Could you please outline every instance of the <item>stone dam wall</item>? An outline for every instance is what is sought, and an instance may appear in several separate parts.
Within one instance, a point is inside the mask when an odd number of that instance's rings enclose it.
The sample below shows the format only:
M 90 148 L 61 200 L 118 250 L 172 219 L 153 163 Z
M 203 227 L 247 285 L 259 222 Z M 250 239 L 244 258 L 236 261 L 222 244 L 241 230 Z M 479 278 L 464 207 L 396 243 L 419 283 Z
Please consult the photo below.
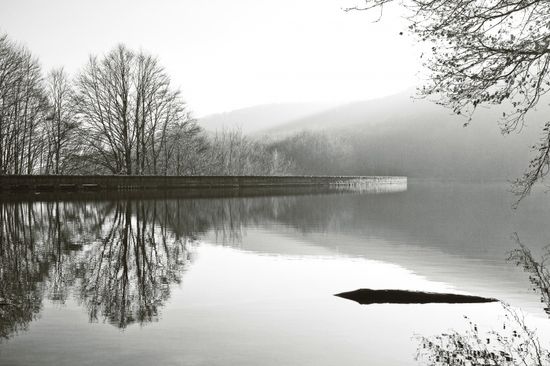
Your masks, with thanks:
M 0 175 L 0 189 L 1 193 L 18 192 L 65 191 L 86 191 L 101 190 L 118 191 L 156 189 L 206 189 L 262 187 L 353 187 L 359 190 L 364 189 L 369 189 L 391 185 L 393 186 L 406 187 L 407 183 L 407 177 L 395 176 L 140 176 L 72 175 Z

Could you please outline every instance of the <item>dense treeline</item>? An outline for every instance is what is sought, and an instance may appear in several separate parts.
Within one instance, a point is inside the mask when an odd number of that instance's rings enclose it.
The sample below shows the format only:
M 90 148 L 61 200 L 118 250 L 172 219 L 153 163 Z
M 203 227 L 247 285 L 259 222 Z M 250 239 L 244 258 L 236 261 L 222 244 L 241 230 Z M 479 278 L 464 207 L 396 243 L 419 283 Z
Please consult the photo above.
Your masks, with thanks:
M 170 77 L 156 58 L 142 51 L 136 52 L 121 44 L 103 56 L 90 56 L 88 62 L 73 79 L 61 68 L 50 71 L 45 77 L 38 61 L 27 48 L 11 41 L 6 35 L 0 35 L 0 174 L 112 174 L 135 175 L 252 175 L 288 174 L 292 165 L 278 153 L 260 143 L 245 137 L 238 131 L 223 131 L 212 136 L 205 133 L 198 125 L 178 90 L 171 85 Z

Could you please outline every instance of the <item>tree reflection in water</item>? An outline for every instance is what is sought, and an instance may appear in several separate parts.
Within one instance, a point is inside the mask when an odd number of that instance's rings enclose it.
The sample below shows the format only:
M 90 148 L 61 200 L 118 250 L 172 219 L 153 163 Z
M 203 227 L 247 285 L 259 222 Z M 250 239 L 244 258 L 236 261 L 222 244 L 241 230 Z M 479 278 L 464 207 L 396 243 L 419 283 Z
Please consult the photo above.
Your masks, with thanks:
M 170 296 L 170 284 L 180 283 L 183 269 L 189 261 L 188 250 L 190 238 L 177 236 L 158 223 L 158 214 L 156 205 L 127 201 L 116 203 L 113 211 L 101 227 L 101 238 L 98 243 L 87 248 L 70 270 L 78 280 L 77 291 L 79 300 L 87 308 L 90 320 L 94 321 L 101 317 L 120 327 L 124 327 L 134 322 L 144 323 L 155 320 L 158 314 L 158 310 Z
M 195 240 L 196 234 L 180 230 L 169 230 L 165 223 L 172 212 L 167 201 L 122 201 L 97 203 L 64 202 L 42 203 L 0 203 L 0 338 L 6 338 L 25 328 L 40 312 L 44 296 L 53 302 L 64 303 L 71 293 L 87 310 L 91 321 L 104 320 L 122 328 L 135 321 L 141 324 L 157 319 L 159 309 L 170 296 L 170 284 L 180 283 L 183 270 L 190 261 L 189 247 Z
M 34 250 L 35 244 L 35 238 L 29 227 L 22 223 L 31 218 L 32 212 L 31 206 L 26 205 L 12 205 L 8 206 L 0 206 L 0 218 L 1 222 L 0 233 L 0 337 L 7 338 L 10 334 L 26 329 L 28 325 L 37 315 L 41 308 L 43 290 L 42 281 L 47 272 L 47 260 L 41 252 Z
M 505 320 L 502 327 L 499 331 L 494 330 L 482 331 L 466 317 L 469 323 L 469 330 L 461 333 L 455 331 L 432 337 L 419 336 L 419 347 L 416 359 L 427 365 L 516 365 L 535 366 L 550 365 L 550 350 L 543 346 L 535 331 L 527 326 L 523 315 L 506 304 L 502 303 L 505 313 Z M 535 260 L 530 250 L 522 244 L 516 232 L 512 237 L 518 248 L 509 253 L 508 260 L 523 268 L 528 275 L 534 291 L 540 292 L 541 303 L 545 304 L 544 311 L 550 315 L 550 272 L 546 264 L 550 256 L 550 247 L 546 247 L 545 252 L 541 257 L 540 261 Z
M 123 328 L 133 323 L 144 324 L 158 319 L 159 312 L 170 296 L 170 286 L 181 282 L 184 271 L 191 260 L 190 248 L 202 234 L 211 230 L 222 243 L 239 243 L 244 227 L 268 221 L 284 220 L 297 205 L 297 198 L 292 196 L 252 198 L 196 199 L 183 198 L 150 200 L 137 199 L 113 201 L 31 202 L 0 202 L 0 338 L 7 338 L 25 328 L 40 312 L 44 298 L 63 305 L 69 298 L 74 298 L 87 311 L 90 321 L 106 321 Z

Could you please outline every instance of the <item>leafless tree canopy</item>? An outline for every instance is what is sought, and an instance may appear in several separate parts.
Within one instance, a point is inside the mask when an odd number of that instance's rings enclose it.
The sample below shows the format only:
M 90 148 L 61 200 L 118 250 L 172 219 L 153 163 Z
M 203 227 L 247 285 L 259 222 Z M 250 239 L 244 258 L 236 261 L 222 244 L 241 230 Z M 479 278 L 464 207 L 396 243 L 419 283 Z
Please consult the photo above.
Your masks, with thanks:
M 535 107 L 550 86 L 549 68 L 550 58 L 550 3 L 546 1 L 528 0 L 366 0 L 357 6 L 346 10 L 382 10 L 386 5 L 394 4 L 406 7 L 409 12 L 409 29 L 423 41 L 432 43 L 431 52 L 424 64 L 431 74 L 431 80 L 419 90 L 422 95 L 435 97 L 438 103 L 452 108 L 455 113 L 470 116 L 478 106 L 485 104 L 506 106 L 507 111 L 502 114 L 501 127 L 503 133 L 509 133 L 522 128 L 527 113 Z M 550 165 L 550 121 L 546 121 L 541 140 L 532 148 L 536 153 L 523 177 L 517 180 L 515 187 L 520 199 L 529 193 L 533 185 L 547 175 Z
M 212 136 L 207 135 L 197 124 L 177 89 L 171 85 L 170 77 L 156 58 L 142 51 L 136 52 L 121 44 L 103 56 L 91 56 L 83 69 L 73 79 L 61 68 L 50 71 L 44 79 L 39 63 L 26 48 L 10 41 L 6 35 L 0 35 L 0 174 L 113 174 L 136 175 L 165 175 L 238 174 L 243 175 L 264 174 L 287 174 L 291 165 L 287 159 L 257 142 L 244 137 L 237 131 L 224 131 Z
M 199 131 L 177 91 L 172 90 L 168 76 L 155 58 L 141 52 L 137 54 L 121 45 L 102 58 L 92 57 L 77 79 L 76 86 L 76 97 L 77 115 L 86 131 L 85 138 L 90 149 L 90 157 L 99 165 L 114 174 L 167 174 L 169 170 L 168 163 L 172 158 L 175 142 L 184 143 L 186 139 L 192 139 Z
M 47 111 L 47 99 L 43 87 L 40 67 L 37 61 L 26 48 L 14 44 L 5 35 L 0 37 L 0 174 L 31 174 L 37 166 L 42 143 L 41 139 L 42 127 Z
M 46 139 L 44 169 L 45 173 L 59 174 L 73 170 L 75 168 L 69 166 L 71 157 L 79 150 L 79 145 L 75 143 L 77 140 L 76 132 L 79 126 L 76 119 L 73 97 L 74 93 L 69 77 L 62 68 L 50 71 L 46 79 L 46 89 L 49 100 L 49 104 L 50 110 L 44 126 L 44 134 Z
M 550 258 L 550 246 L 545 247 L 545 252 L 537 261 L 528 247 L 521 242 L 517 233 L 514 233 L 512 237 L 518 248 L 509 253 L 508 261 L 514 262 L 517 266 L 522 267 L 525 272 L 529 274 L 529 281 L 531 282 L 533 291 L 539 293 L 541 303 L 545 305 L 544 310 L 550 317 L 550 269 L 548 266 L 548 261 Z

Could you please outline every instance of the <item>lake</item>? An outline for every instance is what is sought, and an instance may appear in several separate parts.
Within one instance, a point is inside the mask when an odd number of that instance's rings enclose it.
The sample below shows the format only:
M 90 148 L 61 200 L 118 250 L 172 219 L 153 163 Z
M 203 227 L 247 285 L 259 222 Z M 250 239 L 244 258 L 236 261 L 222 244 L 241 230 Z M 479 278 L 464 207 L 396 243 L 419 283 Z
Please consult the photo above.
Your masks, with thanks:
M 410 181 L 408 186 L 359 192 L 293 192 L 192 198 L 150 195 L 120 199 L 74 196 L 61 200 L 38 196 L 0 201 L 0 365 L 352 365 L 412 365 L 446 361 L 423 340 L 443 334 L 462 335 L 462 343 L 479 336 L 485 343 L 485 331 L 507 332 L 515 324 L 508 314 L 520 314 L 545 345 L 550 346 L 550 322 L 545 310 L 548 306 L 548 274 L 541 260 L 550 242 L 550 196 L 538 189 L 515 210 L 510 209 L 514 199 L 506 183 L 477 184 Z M 475 304 L 381 304 L 363 305 L 333 295 L 362 288 L 406 290 L 466 294 L 494 298 L 509 304 L 507 308 L 498 302 Z

